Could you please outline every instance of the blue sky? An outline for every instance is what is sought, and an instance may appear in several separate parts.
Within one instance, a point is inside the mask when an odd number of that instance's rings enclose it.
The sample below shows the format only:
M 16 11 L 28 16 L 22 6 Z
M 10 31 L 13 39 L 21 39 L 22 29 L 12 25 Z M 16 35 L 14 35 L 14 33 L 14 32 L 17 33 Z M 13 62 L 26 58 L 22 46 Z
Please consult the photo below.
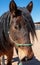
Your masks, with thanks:
M 33 9 L 31 13 L 32 19 L 33 17 L 34 22 L 40 22 L 40 0 L 13 0 L 16 2 L 17 6 L 18 6 L 22 7 L 27 6 L 30 1 L 33 1 Z M 9 4 L 11 0 L 0 0 L 0 16 L 5 12 L 9 10 Z

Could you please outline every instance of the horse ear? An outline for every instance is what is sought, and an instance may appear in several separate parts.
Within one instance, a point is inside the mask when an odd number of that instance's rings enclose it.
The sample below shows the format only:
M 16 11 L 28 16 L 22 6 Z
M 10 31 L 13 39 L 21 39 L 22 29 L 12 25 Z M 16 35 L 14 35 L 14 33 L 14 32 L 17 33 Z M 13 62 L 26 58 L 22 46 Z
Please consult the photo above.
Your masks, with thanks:
M 13 1 L 15 0 L 11 0 L 10 5 L 9 3 L 9 8 L 10 12 L 16 12 L 17 8 L 17 6 L 15 2 Z
M 27 8 L 29 12 L 31 12 L 33 7 L 33 2 L 32 1 L 27 5 L 26 9 Z

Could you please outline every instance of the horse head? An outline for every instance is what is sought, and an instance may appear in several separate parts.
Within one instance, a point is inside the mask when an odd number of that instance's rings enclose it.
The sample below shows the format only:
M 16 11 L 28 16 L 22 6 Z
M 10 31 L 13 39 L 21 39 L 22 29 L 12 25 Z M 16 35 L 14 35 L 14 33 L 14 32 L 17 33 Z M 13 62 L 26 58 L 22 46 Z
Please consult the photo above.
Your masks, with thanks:
M 20 59 L 20 51 L 19 53 L 19 49 L 20 50 L 24 52 L 21 52 L 21 54 L 25 54 L 24 55 L 23 58 L 22 57 L 21 60 L 22 59 L 25 58 L 26 56 L 29 60 L 30 59 L 33 57 L 33 52 L 31 46 L 21 47 L 23 46 L 17 47 L 15 45 L 17 44 L 15 43 L 22 44 L 31 44 L 30 36 L 30 32 L 31 33 L 33 40 L 35 35 L 36 37 L 35 26 L 33 22 L 33 20 L 31 16 L 31 12 L 33 7 L 33 2 L 32 1 L 25 7 L 17 7 L 16 2 L 15 4 L 14 0 L 12 0 L 9 5 L 10 17 L 10 25 L 8 33 L 9 34 L 9 38 L 10 42 L 14 44 L 15 47 L 17 48 L 19 56 Z

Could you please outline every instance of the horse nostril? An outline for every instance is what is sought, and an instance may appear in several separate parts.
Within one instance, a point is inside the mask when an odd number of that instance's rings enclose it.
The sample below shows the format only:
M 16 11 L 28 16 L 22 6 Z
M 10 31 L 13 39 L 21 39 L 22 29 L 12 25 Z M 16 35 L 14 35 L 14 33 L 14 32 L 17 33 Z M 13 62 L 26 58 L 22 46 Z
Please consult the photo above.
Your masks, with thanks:
M 17 25 L 16 27 L 15 25 L 15 29 L 18 29 Z

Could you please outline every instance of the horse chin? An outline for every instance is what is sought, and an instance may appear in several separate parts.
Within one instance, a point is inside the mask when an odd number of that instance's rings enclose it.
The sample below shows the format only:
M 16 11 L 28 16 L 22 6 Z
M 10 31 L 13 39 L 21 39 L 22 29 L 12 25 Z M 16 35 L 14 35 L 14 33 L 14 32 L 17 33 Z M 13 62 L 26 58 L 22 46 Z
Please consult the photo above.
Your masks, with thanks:
M 34 56 L 33 52 L 29 57 L 25 57 L 20 61 L 24 62 L 32 60 L 32 59 Z
M 32 59 L 34 55 L 32 50 L 31 52 L 30 50 L 30 53 L 28 53 L 24 50 L 19 48 L 18 51 L 19 55 L 18 53 L 19 57 L 19 58 L 21 61 L 25 61 L 25 62 Z M 21 53 L 20 54 L 20 52 L 21 52 Z

